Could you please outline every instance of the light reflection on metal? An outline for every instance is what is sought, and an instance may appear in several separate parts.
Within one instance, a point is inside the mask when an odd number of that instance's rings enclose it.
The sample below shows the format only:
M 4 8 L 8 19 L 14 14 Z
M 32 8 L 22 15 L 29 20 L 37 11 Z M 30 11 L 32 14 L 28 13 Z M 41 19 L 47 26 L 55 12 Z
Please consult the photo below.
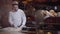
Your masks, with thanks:
M 54 9 L 57 10 L 57 6 L 55 6 Z

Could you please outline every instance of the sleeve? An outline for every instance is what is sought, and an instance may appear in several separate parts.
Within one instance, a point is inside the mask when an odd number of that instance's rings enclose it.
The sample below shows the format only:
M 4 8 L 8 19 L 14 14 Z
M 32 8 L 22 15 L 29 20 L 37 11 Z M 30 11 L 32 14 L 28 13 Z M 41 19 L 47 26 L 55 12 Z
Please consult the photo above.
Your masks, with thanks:
M 24 12 L 23 11 L 21 16 L 22 18 L 22 23 L 21 27 L 24 27 L 26 23 L 26 16 Z
M 9 14 L 9 22 L 12 26 L 13 25 L 12 16 L 10 12 Z

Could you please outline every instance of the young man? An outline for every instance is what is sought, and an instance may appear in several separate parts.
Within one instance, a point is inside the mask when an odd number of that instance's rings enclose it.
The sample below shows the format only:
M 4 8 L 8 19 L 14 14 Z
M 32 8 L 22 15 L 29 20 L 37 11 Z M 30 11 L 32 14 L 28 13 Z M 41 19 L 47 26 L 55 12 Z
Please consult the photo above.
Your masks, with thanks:
M 3 30 L 10 31 L 18 31 L 23 30 L 21 29 L 25 26 L 26 22 L 26 17 L 24 12 L 22 11 L 24 10 L 19 9 L 18 6 L 18 2 L 17 1 L 13 1 L 12 6 L 12 11 L 9 12 L 9 23 L 12 24 L 10 25 L 14 27 L 3 28 L 5 29 Z

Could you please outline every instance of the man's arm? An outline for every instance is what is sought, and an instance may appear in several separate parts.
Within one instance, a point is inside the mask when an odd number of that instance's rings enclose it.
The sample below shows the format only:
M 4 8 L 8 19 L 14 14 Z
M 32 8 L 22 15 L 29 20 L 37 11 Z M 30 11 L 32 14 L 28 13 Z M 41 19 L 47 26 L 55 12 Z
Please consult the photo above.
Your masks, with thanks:
M 24 27 L 26 23 L 26 16 L 24 12 L 23 11 L 21 17 L 22 15 L 22 23 L 21 27 Z
M 9 22 L 12 26 L 13 25 L 12 16 L 10 12 L 9 14 Z
M 46 10 L 47 14 L 48 14 L 53 17 L 55 16 L 53 15 L 47 11 Z

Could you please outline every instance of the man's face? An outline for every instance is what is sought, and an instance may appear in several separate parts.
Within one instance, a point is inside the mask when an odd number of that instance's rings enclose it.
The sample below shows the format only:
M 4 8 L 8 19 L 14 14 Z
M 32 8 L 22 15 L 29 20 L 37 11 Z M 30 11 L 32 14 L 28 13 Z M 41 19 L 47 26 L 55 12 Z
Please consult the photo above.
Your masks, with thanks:
M 13 10 L 17 11 L 18 9 L 18 5 L 12 5 Z

